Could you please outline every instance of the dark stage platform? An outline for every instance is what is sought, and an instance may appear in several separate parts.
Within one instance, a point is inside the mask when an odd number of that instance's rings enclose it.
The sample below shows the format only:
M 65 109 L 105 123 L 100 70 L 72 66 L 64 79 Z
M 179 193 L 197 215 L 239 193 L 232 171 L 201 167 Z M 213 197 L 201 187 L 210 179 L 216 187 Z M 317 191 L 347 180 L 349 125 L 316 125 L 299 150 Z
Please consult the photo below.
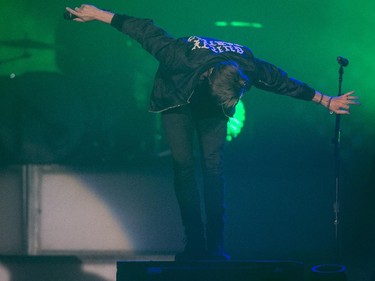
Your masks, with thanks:
M 167 261 L 163 262 L 152 261 L 148 262 L 132 261 L 117 261 L 117 272 L 116 281 L 212 281 L 290 281 L 300 281 L 304 280 L 304 264 L 296 261 L 279 261 L 267 260 L 265 261 L 241 261 L 219 262 L 214 261 L 194 262 L 172 262 Z

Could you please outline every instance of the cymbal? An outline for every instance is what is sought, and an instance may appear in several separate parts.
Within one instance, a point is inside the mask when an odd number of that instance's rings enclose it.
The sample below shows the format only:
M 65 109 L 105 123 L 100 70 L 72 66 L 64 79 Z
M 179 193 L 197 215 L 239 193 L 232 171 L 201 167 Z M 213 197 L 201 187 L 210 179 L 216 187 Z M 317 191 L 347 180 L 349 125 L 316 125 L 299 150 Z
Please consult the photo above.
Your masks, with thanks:
M 55 49 L 56 47 L 52 44 L 50 44 L 25 38 L 24 39 L 12 40 L 0 40 L 0 45 L 11 47 L 19 48 L 32 49 Z

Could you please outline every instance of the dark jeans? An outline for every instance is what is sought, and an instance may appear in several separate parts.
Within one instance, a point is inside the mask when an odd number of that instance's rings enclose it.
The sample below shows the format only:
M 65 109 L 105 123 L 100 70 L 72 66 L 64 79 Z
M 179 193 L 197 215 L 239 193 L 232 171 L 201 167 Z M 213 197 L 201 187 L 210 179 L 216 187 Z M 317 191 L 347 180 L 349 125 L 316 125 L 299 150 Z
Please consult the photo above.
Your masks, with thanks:
M 167 139 L 172 153 L 174 173 L 174 186 L 188 243 L 202 243 L 202 239 L 206 236 L 208 250 L 213 250 L 218 247 L 222 247 L 225 210 L 225 185 L 223 175 L 223 154 L 226 141 L 227 123 L 228 119 L 224 115 L 220 107 L 214 105 L 207 93 L 196 92 L 190 104 L 165 111 L 162 115 L 162 120 Z M 205 209 L 206 219 L 206 228 L 203 228 L 200 195 L 195 176 L 194 143 L 195 136 L 197 136 L 199 146 L 203 179 L 204 183 L 203 190 L 203 204 Z

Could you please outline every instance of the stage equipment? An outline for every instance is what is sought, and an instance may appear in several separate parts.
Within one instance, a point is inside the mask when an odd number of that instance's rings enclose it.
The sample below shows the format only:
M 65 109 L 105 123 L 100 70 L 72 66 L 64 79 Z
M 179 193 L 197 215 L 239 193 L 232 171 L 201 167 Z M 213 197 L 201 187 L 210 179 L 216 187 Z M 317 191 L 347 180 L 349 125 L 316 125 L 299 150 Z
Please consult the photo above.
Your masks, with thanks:
M 345 281 L 347 280 L 346 275 L 346 267 L 341 265 L 331 264 L 325 264 L 321 265 L 313 266 L 309 275 L 309 281 Z
M 335 236 L 336 244 L 336 260 L 339 261 L 340 255 L 339 227 L 339 214 L 340 208 L 339 203 L 340 181 L 340 169 L 341 163 L 340 154 L 341 134 L 342 132 L 340 126 L 341 116 L 340 114 L 336 114 L 335 126 L 334 135 L 332 142 L 334 146 L 334 165 L 335 187 L 335 201 L 333 205 L 334 215 Z M 338 71 L 339 75 L 338 83 L 338 96 L 342 96 L 342 84 L 344 71 L 344 67 L 345 67 L 349 64 L 349 60 L 348 60 L 340 56 L 336 58 L 340 66 Z
M 302 263 L 293 261 L 256 260 L 258 261 L 241 261 L 219 262 L 215 261 L 169 262 L 153 262 L 121 261 L 117 262 L 117 272 L 116 281 L 207 281 L 211 280 L 220 281 L 299 281 L 303 280 L 304 271 Z
M 66 159 L 80 143 L 87 124 L 86 107 L 77 91 L 67 78 L 57 73 L 39 71 L 37 72 L 30 72 L 20 75 L 14 74 L 0 79 L 0 84 L 2 91 L 0 98 L 0 151 L 3 156 L 0 160 L 6 164 L 43 164 L 58 163 Z
M 46 43 L 39 41 L 29 39 L 27 34 L 24 35 L 26 36 L 22 39 L 10 40 L 0 40 L 0 45 L 8 47 L 18 48 L 29 49 L 45 49 L 54 50 L 56 47 L 52 44 Z
M 55 46 L 54 45 L 42 42 L 29 39 L 28 38 L 27 34 L 24 35 L 26 36 L 22 39 L 10 40 L 0 40 L 0 46 L 9 47 L 13 48 L 24 49 L 22 54 L 18 56 L 13 57 L 0 60 L 0 65 L 20 60 L 27 59 L 31 58 L 31 54 L 28 49 L 49 50 L 54 50 Z

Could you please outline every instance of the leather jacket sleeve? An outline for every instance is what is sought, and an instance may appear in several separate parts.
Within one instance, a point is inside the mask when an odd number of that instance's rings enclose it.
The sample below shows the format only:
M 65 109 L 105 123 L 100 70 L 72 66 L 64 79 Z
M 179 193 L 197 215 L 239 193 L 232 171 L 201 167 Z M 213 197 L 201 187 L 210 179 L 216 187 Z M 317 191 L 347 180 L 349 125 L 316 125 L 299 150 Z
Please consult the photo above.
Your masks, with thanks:
M 254 60 L 256 65 L 255 69 L 256 74 L 253 83 L 254 86 L 260 89 L 276 93 L 277 94 L 285 95 L 304 100 L 311 100 L 315 94 L 315 90 L 304 83 L 288 76 L 286 72 L 272 64 L 262 60 L 255 58 Z
M 167 65 L 172 64 L 176 60 L 175 56 L 176 56 L 180 53 L 175 52 L 177 45 L 181 43 L 173 37 L 169 35 L 166 31 L 154 24 L 151 19 L 142 19 L 124 15 L 115 14 L 112 20 L 111 25 L 138 42 L 142 47 L 159 61 Z

